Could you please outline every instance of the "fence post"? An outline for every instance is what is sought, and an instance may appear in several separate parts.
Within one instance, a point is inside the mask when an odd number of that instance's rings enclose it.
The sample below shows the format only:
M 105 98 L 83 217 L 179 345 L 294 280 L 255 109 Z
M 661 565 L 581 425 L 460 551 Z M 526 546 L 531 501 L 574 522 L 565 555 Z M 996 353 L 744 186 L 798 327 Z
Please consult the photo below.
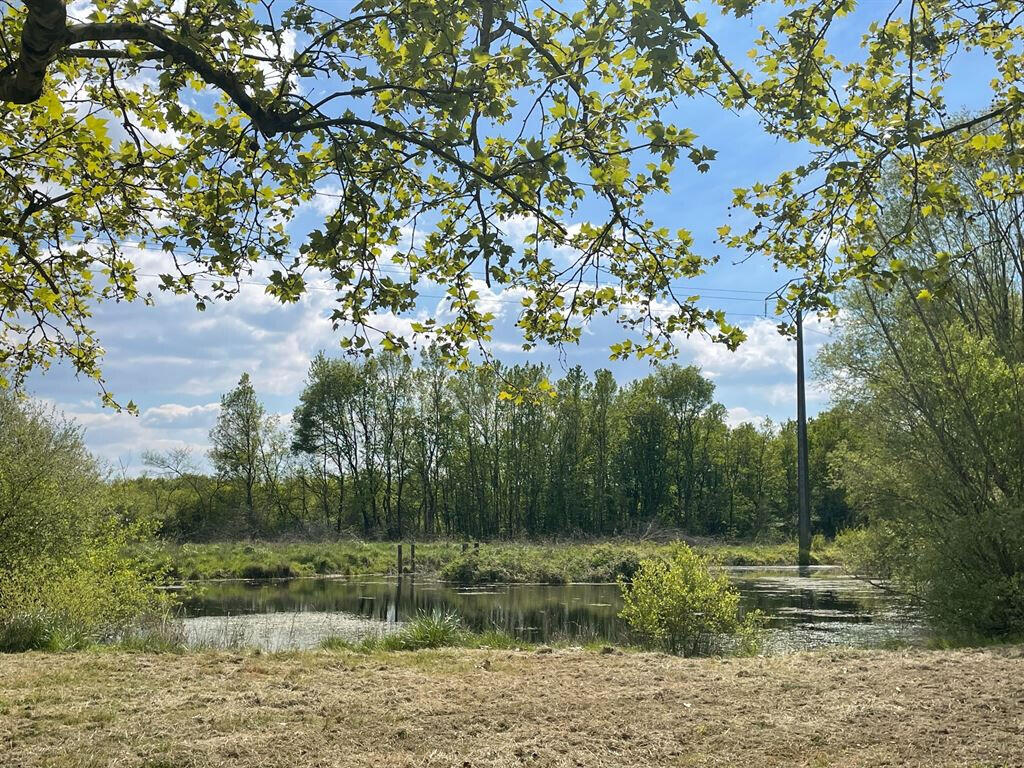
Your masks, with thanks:
M 461 550 L 464 555 L 467 552 L 468 548 L 468 542 L 464 541 L 462 543 Z
M 416 573 L 415 556 L 415 543 L 414 541 L 410 543 L 410 573 Z
M 400 542 L 397 546 L 397 572 L 399 577 L 403 574 L 403 564 L 402 545 Z

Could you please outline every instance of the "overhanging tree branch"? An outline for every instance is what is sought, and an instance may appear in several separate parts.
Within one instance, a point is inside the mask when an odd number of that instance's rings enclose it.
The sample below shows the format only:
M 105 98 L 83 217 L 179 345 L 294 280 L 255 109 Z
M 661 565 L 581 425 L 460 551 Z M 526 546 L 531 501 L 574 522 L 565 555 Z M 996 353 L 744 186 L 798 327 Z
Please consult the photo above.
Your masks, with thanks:
M 200 53 L 154 25 L 130 22 L 95 23 L 66 26 L 66 15 L 61 15 L 58 28 L 53 32 L 54 19 L 49 19 L 46 55 L 33 61 L 39 72 L 38 82 L 34 84 L 34 90 L 23 90 L 21 103 L 27 103 L 40 97 L 46 64 L 64 48 L 82 42 L 147 42 L 176 62 L 185 65 L 208 84 L 217 87 L 249 118 L 260 132 L 267 136 L 287 132 L 306 132 L 317 129 L 344 126 L 356 126 L 378 131 L 392 137 L 418 146 L 506 193 L 520 205 L 559 229 L 560 224 L 535 205 L 524 199 L 497 179 L 462 159 L 449 150 L 426 137 L 420 137 L 377 122 L 348 117 L 319 120 L 300 123 L 296 122 L 304 110 L 291 110 L 285 113 L 263 107 L 246 90 L 232 71 L 214 65 Z M 29 17 L 25 27 L 39 12 L 36 6 L 52 4 L 55 0 L 38 0 L 29 4 Z M 95 51 L 84 55 L 97 58 L 122 57 L 121 52 Z M 143 54 L 146 58 L 160 57 L 151 53 Z M 0 94 L 5 83 L 0 80 Z M 75 55 L 82 55 L 83 51 L 75 50 Z M 10 79 L 14 80 L 19 76 L 16 72 Z
M 12 68 L 0 77 L 0 101 L 22 104 L 32 103 L 41 96 L 47 66 L 58 50 L 66 46 L 66 9 L 63 0 L 24 0 L 28 13 L 22 32 L 21 47 L 18 58 Z

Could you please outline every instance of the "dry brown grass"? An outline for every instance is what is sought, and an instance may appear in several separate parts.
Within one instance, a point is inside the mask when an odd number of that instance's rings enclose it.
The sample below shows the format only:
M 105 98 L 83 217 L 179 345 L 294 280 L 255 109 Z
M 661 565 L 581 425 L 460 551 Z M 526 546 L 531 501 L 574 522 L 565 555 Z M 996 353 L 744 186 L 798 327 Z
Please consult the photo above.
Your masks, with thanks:
M 0 657 L 0 767 L 139 766 L 178 768 L 186 766 L 370 766 L 378 768 L 409 766 L 738 766 L 1024 766 L 1024 647 L 979 651 L 817 653 L 765 658 L 687 660 L 650 654 L 608 655 L 566 650 L 546 655 L 491 651 L 434 651 L 373 656 L 326 652 L 271 656 L 226 654 L 136 655 L 123 653 L 29 654 Z

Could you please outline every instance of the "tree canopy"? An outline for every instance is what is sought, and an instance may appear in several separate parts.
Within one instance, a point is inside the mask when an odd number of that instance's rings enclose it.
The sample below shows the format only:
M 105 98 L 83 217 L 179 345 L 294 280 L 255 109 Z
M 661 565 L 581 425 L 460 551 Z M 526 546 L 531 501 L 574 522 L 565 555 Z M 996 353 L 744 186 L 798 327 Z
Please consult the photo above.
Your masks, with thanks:
M 874 228 L 881 178 L 895 168 L 904 195 L 922 217 L 967 204 L 946 162 L 950 152 L 972 151 L 982 171 L 978 184 L 990 196 L 1016 195 L 1020 184 L 1016 121 L 1020 104 L 1021 4 L 1007 0 L 900 0 L 871 6 L 860 47 L 836 48 L 833 29 L 858 6 L 853 0 L 718 1 L 696 5 L 678 0 L 400 0 L 343 3 L 296 0 L 99 0 L 67 6 L 60 0 L 0 1 L 0 320 L 0 375 L 17 385 L 30 370 L 63 358 L 99 381 L 102 349 L 89 320 L 97 302 L 140 299 L 138 245 L 162 252 L 161 288 L 194 296 L 198 308 L 233 295 L 261 260 L 273 263 L 266 291 L 283 302 L 297 301 L 315 276 L 325 276 L 338 294 L 332 317 L 349 347 L 365 348 L 378 331 L 386 348 L 407 346 L 409 339 L 376 323 L 381 314 L 410 312 L 426 284 L 443 290 L 448 312 L 412 325 L 452 358 L 489 337 L 493 322 L 473 274 L 521 300 L 518 324 L 526 345 L 574 343 L 592 317 L 613 314 L 629 329 L 611 343 L 612 356 L 667 356 L 677 332 L 704 332 L 732 346 L 743 332 L 675 287 L 716 259 L 695 249 L 693 233 L 659 226 L 645 206 L 653 194 L 667 194 L 679 166 L 709 171 L 719 149 L 706 146 L 689 126 L 675 124 L 688 99 L 711 99 L 726 110 L 750 110 L 765 131 L 809 148 L 808 161 L 768 182 L 754 178 L 734 195 L 746 225 L 716 227 L 722 245 L 766 256 L 805 278 L 779 301 L 829 308 L 836 288 L 854 278 L 892 280 L 898 271 L 887 246 L 913 239 L 913 226 L 902 227 L 881 243 Z M 990 102 L 983 115 L 948 116 L 943 87 L 962 68 L 991 68 Z M 745 65 L 729 60 L 723 40 L 748 17 L 769 14 Z M 327 198 L 331 209 L 311 228 L 293 226 L 300 207 Z M 992 152 L 1010 160 L 988 169 Z

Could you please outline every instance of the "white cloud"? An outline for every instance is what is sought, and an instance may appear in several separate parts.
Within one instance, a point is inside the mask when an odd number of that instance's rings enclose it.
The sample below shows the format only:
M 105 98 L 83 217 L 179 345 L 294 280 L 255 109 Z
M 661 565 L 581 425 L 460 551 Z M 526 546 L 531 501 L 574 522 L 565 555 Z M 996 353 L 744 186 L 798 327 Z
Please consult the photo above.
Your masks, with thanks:
M 337 208 L 342 190 L 340 186 L 335 184 L 328 184 L 317 188 L 313 197 L 310 201 L 303 203 L 303 206 L 308 206 L 321 215 L 326 216 L 334 212 Z
M 261 36 L 260 44 L 254 49 L 248 49 L 246 53 L 274 59 L 281 62 L 289 63 L 295 54 L 296 32 L 292 29 L 284 29 L 280 35 L 280 44 L 276 43 L 270 34 Z M 278 69 L 272 62 L 258 61 L 257 66 L 263 73 L 268 86 L 275 87 L 282 81 Z M 294 90 L 299 80 L 294 71 L 289 77 L 288 84 L 288 90 Z
M 718 377 L 727 373 L 761 371 L 776 369 L 795 370 L 795 347 L 791 341 L 779 334 L 776 324 L 766 319 L 757 319 L 744 328 L 748 338 L 734 351 L 700 334 L 693 334 L 678 340 L 679 347 L 690 355 L 709 377 Z
M 521 300 L 526 294 L 526 290 L 519 287 L 508 288 L 498 292 L 488 285 L 483 279 L 473 278 L 470 282 L 469 290 L 478 294 L 477 306 L 480 312 L 494 315 L 494 323 L 507 316 L 518 316 L 521 306 Z M 440 299 L 436 306 L 435 313 L 438 318 L 452 318 L 455 314 L 450 310 L 448 299 Z
M 743 406 L 738 406 L 726 409 L 725 423 L 732 427 L 736 427 L 743 423 L 747 423 L 760 424 L 764 419 L 764 414 L 755 414 L 749 409 Z
M 514 354 L 525 354 L 529 351 L 523 349 L 522 342 L 518 343 L 501 341 L 493 341 L 488 346 L 493 352 L 502 352 Z
M 792 405 L 795 410 L 796 396 L 796 384 L 795 379 L 791 382 L 778 383 L 763 390 L 763 395 L 767 402 L 774 406 L 785 406 Z M 808 403 L 825 403 L 828 399 L 828 392 L 823 383 L 809 378 L 805 384 L 805 395 Z
M 796 348 L 792 339 L 779 333 L 776 321 L 766 318 L 757 318 L 743 327 L 748 337 L 735 351 L 700 334 L 680 335 L 676 340 L 681 351 L 699 365 L 707 376 L 715 378 L 731 374 L 776 371 L 796 372 Z M 831 328 L 831 321 L 810 317 L 805 322 L 805 360 L 811 360 L 819 347 L 826 341 Z
M 208 433 L 217 413 L 206 410 L 201 412 L 204 419 L 189 419 L 183 422 L 180 418 L 163 420 L 151 417 L 151 411 L 158 414 L 185 413 L 191 408 L 175 404 L 166 404 L 145 410 L 142 416 L 137 417 L 125 412 L 99 409 L 96 405 L 71 407 L 58 405 L 65 415 L 83 427 L 87 445 L 96 456 L 112 468 L 123 467 L 131 474 L 141 471 L 141 454 L 145 451 L 164 451 L 184 448 L 200 456 L 206 453 L 208 442 Z
M 141 416 L 142 422 L 149 425 L 170 424 L 180 424 L 185 421 L 194 421 L 197 417 L 204 421 L 212 421 L 208 416 L 218 413 L 220 407 L 217 401 L 200 405 L 188 406 L 176 403 L 167 403 L 151 407 L 142 412 Z

